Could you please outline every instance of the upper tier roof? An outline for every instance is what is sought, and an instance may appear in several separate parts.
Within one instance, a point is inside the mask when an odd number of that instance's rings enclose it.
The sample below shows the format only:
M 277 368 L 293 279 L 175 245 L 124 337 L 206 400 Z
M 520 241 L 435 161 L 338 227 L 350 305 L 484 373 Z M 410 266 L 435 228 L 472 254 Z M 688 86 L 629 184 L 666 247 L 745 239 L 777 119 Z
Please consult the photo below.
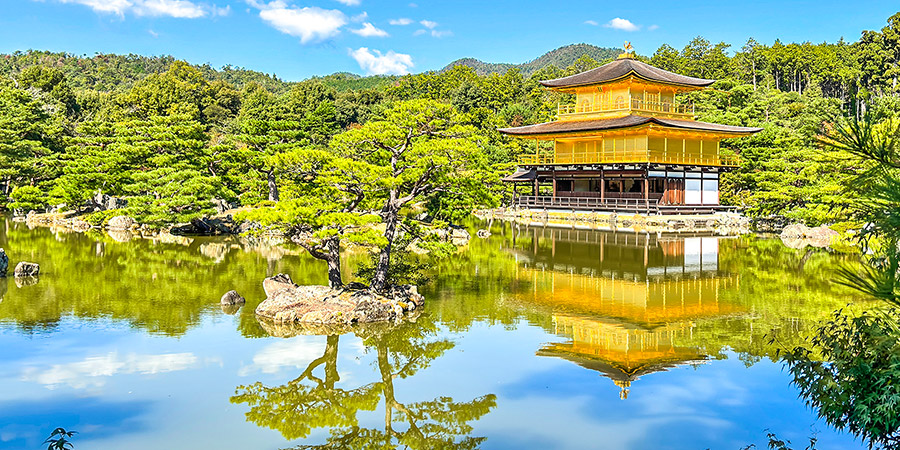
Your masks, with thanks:
M 611 119 L 600 119 L 580 121 L 557 121 L 512 128 L 497 129 L 503 133 L 518 136 L 540 135 L 579 132 L 600 131 L 635 127 L 646 124 L 657 124 L 665 127 L 742 135 L 747 135 L 759 132 L 762 128 L 743 127 L 701 122 L 690 120 L 683 120 L 633 115 Z
M 543 86 L 553 88 L 561 88 L 583 86 L 605 83 L 624 77 L 632 73 L 639 78 L 655 82 L 701 88 L 713 84 L 715 80 L 697 78 L 681 75 L 661 69 L 628 57 L 620 57 L 619 59 L 599 67 L 571 76 L 549 80 L 539 81 Z

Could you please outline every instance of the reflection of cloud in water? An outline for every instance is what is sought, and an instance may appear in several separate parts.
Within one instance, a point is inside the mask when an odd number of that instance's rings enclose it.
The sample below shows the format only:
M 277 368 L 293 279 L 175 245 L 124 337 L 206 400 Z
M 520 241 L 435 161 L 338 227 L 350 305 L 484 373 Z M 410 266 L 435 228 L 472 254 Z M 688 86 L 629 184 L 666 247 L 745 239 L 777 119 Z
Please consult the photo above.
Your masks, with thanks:
M 747 404 L 750 396 L 747 388 L 727 379 L 707 376 L 699 373 L 694 373 L 689 377 L 683 377 L 678 384 L 659 384 L 647 386 L 645 394 L 635 399 L 645 414 L 661 415 L 682 414 L 701 414 L 712 405 L 721 405 L 729 407 L 739 407 Z
M 326 349 L 326 335 L 303 335 L 280 340 L 263 348 L 254 355 L 252 364 L 241 367 L 238 372 L 238 376 L 247 376 L 254 373 L 277 374 L 286 369 L 297 369 L 301 371 L 305 370 L 311 362 L 323 356 Z M 350 334 L 340 336 L 339 357 L 342 362 L 346 361 L 357 365 L 361 363 L 359 356 L 365 354 L 367 349 L 362 340 Z M 348 382 L 351 378 L 353 373 L 340 371 L 341 381 Z
M 692 416 L 675 413 L 664 416 L 642 417 L 629 410 L 606 409 L 601 420 L 581 415 L 563 413 L 557 414 L 535 414 L 534 411 L 554 411 L 567 412 L 582 409 L 597 410 L 597 404 L 588 394 L 577 398 L 563 399 L 540 398 L 536 397 L 504 401 L 505 414 L 485 417 L 478 424 L 476 433 L 491 435 L 490 441 L 498 448 L 539 448 L 572 449 L 595 448 L 623 449 L 640 448 L 662 448 L 658 446 L 644 446 L 639 444 L 651 436 L 655 436 L 659 431 L 674 425 L 690 427 L 718 434 L 734 425 L 728 421 L 714 417 Z M 586 441 L 586 436 L 602 436 L 602 445 L 596 441 Z
M 150 402 L 142 401 L 109 401 L 94 397 L 66 397 L 54 396 L 49 398 L 0 403 L 0 448 L 31 449 L 47 448 L 41 443 L 53 428 L 66 423 L 79 433 L 76 437 L 76 443 L 88 439 L 93 440 L 139 432 L 144 428 L 144 422 L 136 419 L 146 414 L 150 406 Z M 75 448 L 81 448 L 80 444 Z
M 324 354 L 326 343 L 324 336 L 299 336 L 292 338 L 278 341 L 265 347 L 253 356 L 253 364 L 241 367 L 238 374 L 243 377 L 256 372 L 275 374 L 286 368 L 305 369 L 311 362 Z
M 153 355 L 129 354 L 123 357 L 116 352 L 111 352 L 106 355 L 89 357 L 81 361 L 63 364 L 56 364 L 49 368 L 27 367 L 23 370 L 22 379 L 42 384 L 51 389 L 64 384 L 76 388 L 85 388 L 91 386 L 101 386 L 105 384 L 105 377 L 126 374 L 153 374 L 183 370 L 195 366 L 198 360 L 196 356 L 191 353 L 180 353 Z

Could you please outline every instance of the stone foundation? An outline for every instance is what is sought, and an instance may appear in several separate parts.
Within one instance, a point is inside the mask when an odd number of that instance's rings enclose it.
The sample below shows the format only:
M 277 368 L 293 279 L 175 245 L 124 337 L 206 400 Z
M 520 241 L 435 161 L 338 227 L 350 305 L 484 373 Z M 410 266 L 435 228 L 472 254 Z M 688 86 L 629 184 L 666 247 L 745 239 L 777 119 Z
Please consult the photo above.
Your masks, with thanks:
M 750 220 L 740 214 L 732 213 L 662 215 L 620 214 L 611 212 L 549 209 L 500 208 L 496 209 L 476 211 L 475 216 L 485 220 L 497 219 L 514 221 L 529 226 L 544 226 L 579 229 L 612 231 L 653 232 L 675 233 L 682 232 L 708 232 L 723 235 L 742 235 L 750 232 Z

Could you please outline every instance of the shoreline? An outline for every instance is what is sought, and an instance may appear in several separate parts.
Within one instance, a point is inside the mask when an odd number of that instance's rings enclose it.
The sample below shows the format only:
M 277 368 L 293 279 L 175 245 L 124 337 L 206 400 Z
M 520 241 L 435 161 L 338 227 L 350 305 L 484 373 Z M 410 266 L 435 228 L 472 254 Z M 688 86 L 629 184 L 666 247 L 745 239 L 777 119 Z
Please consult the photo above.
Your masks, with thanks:
M 676 234 L 688 232 L 692 233 L 707 232 L 725 236 L 734 236 L 752 233 L 751 220 L 745 216 L 735 213 L 691 214 L 685 215 L 662 215 L 618 214 L 614 212 L 584 211 L 557 209 L 498 208 L 475 211 L 473 215 L 483 220 L 491 220 L 496 219 L 507 220 L 530 226 L 536 226 L 619 232 L 626 231 L 641 233 L 671 233 Z

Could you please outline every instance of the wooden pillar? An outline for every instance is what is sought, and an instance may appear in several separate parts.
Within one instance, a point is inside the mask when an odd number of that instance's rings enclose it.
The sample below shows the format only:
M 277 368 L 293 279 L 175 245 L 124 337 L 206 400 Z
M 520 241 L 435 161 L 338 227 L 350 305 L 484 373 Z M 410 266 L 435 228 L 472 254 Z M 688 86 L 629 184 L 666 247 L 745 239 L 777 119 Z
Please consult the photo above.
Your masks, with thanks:
M 535 197 L 538 196 L 539 190 L 539 184 L 537 174 L 535 180 L 534 178 L 533 189 L 533 194 Z
M 668 174 L 667 176 L 668 171 L 666 171 L 666 175 L 664 179 L 663 194 L 663 201 L 667 203 L 668 203 L 669 193 L 669 181 Z
M 557 180 L 555 168 L 552 171 L 552 190 L 553 190 L 552 194 L 552 198 L 556 198 L 557 194 Z
M 603 168 L 601 166 L 600 181 L 600 192 L 601 204 L 605 197 L 605 177 Z
M 648 209 L 649 211 L 649 174 L 647 170 L 645 170 L 643 182 L 643 186 L 645 205 Z

